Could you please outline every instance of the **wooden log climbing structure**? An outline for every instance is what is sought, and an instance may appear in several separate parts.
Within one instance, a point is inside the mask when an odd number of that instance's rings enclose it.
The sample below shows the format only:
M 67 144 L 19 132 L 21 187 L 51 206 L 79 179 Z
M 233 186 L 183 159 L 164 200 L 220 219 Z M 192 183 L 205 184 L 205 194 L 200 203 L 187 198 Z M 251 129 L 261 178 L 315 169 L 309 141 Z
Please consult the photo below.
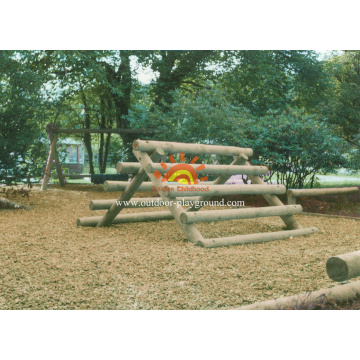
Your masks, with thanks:
M 268 185 L 259 176 L 268 173 L 268 168 L 263 166 L 252 166 L 248 160 L 253 155 L 253 149 L 246 148 L 212 145 L 166 142 L 147 140 L 136 140 L 133 144 L 133 152 L 139 163 L 117 163 L 117 172 L 132 172 L 136 174 L 130 182 L 118 181 L 105 181 L 104 186 L 105 191 L 122 192 L 117 199 L 103 200 L 91 200 L 90 205 L 90 210 L 106 210 L 105 214 L 101 216 L 79 218 L 77 222 L 78 226 L 94 226 L 101 227 L 119 223 L 162 220 L 169 220 L 174 219 L 189 241 L 203 247 L 213 247 L 272 241 L 307 235 L 318 231 L 317 227 L 303 228 L 293 216 L 302 212 L 302 207 L 298 205 L 284 205 L 277 195 L 286 193 L 286 188 L 282 185 Z M 259 233 L 226 237 L 205 239 L 196 226 L 196 222 L 207 222 L 264 217 L 269 216 L 280 216 L 288 228 L 284 231 L 268 233 Z M 261 208 L 250 208 L 215 210 L 200 210 L 205 202 L 209 201 L 214 196 L 233 195 L 235 194 L 250 194 L 263 196 L 270 206 Z M 201 154 L 212 155 L 230 156 L 234 159 L 230 165 L 217 165 L 195 164 Z M 119 214 L 124 208 L 140 208 L 162 206 L 168 206 L 168 211 L 147 212 L 124 214 Z M 224 184 L 233 174 L 245 174 L 251 180 L 251 184 L 233 185 Z M 156 191 L 161 198 L 132 198 L 135 191 Z M 218 177 L 213 181 L 208 181 L 207 177 L 201 174 L 214 174 Z M 195 155 L 189 163 L 185 163 L 185 154 Z M 186 209 L 182 204 L 186 201 L 191 200 L 191 206 Z M 180 161 L 176 163 L 174 156 L 179 153 Z M 171 162 L 165 162 L 167 157 Z

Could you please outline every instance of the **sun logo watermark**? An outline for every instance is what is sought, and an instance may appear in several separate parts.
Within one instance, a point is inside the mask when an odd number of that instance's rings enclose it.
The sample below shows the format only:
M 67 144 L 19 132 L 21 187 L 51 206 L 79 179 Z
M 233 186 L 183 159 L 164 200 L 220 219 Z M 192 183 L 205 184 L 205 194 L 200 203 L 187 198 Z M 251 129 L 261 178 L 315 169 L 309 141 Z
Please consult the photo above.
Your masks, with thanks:
M 194 163 L 200 159 L 196 156 L 191 160 L 189 164 L 185 163 L 185 155 L 183 152 L 179 154 L 181 163 L 168 167 L 166 163 L 161 162 L 161 167 L 165 170 L 167 170 L 163 176 L 160 171 L 156 170 L 152 174 L 158 179 L 162 178 L 161 182 L 177 182 L 186 185 L 190 185 L 199 184 L 199 180 L 202 181 L 207 181 L 208 177 L 207 176 L 199 178 L 197 173 L 205 168 L 205 163 L 198 166 L 192 166 L 191 164 L 196 164 Z M 170 154 L 169 158 L 171 165 L 176 163 L 174 156 Z

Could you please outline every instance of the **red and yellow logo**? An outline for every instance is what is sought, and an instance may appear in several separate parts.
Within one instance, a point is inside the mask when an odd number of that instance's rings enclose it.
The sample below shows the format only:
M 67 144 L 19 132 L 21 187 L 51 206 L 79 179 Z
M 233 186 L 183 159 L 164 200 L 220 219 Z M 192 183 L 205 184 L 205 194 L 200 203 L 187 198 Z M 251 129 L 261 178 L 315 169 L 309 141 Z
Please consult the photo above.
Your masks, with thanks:
M 180 152 L 180 161 L 185 163 L 180 163 L 173 166 L 168 167 L 166 163 L 161 162 L 162 169 L 167 170 L 164 176 L 159 170 L 155 170 L 153 174 L 158 180 L 163 176 L 162 182 L 176 182 L 187 185 L 193 185 L 199 183 L 199 178 L 197 172 L 202 170 L 205 168 L 205 164 L 202 164 L 196 167 L 191 165 L 195 163 L 199 158 L 196 156 L 190 161 L 190 164 L 186 164 L 185 161 L 185 154 Z M 176 162 L 173 155 L 170 155 L 169 158 L 171 164 L 175 164 Z M 209 177 L 205 176 L 200 178 L 200 181 L 207 181 Z

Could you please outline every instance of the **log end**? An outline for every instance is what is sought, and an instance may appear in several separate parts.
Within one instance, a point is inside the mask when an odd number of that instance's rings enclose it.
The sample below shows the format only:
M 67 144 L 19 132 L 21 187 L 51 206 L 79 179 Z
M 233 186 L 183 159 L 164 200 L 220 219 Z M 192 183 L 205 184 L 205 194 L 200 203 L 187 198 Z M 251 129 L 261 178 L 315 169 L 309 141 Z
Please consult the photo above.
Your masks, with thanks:
M 132 145 L 132 146 L 134 150 L 138 150 L 139 144 L 139 139 L 138 139 L 134 141 Z
M 186 213 L 182 213 L 180 216 L 180 219 L 181 223 L 186 224 L 187 224 L 187 221 L 188 217 Z
M 90 210 L 94 210 L 94 202 L 91 200 L 89 203 L 89 208 Z
M 123 166 L 121 162 L 118 162 L 115 167 L 117 172 L 117 173 L 121 173 L 123 168 Z
M 165 156 L 165 151 L 161 148 L 156 148 L 156 150 L 154 151 L 157 155 L 161 156 Z
M 345 261 L 338 257 L 333 257 L 329 259 L 328 258 L 326 265 L 326 270 L 328 275 L 332 280 L 340 282 L 348 279 L 349 270 L 347 265 Z

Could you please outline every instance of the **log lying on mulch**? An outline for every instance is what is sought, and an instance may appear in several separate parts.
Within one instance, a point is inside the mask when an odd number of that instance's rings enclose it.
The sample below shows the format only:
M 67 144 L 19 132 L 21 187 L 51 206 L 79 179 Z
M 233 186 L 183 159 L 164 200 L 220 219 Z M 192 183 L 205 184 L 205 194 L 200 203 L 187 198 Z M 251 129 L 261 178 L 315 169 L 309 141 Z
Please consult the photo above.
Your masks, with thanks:
M 0 209 L 10 209 L 14 210 L 19 209 L 31 210 L 31 208 L 25 205 L 19 204 L 15 202 L 13 202 L 7 199 L 0 197 Z
M 355 251 L 355 252 L 339 255 L 329 258 L 326 264 L 326 268 L 328 276 L 333 280 L 341 282 L 355 277 L 360 276 L 360 251 Z
M 296 295 L 252 304 L 236 308 L 238 310 L 271 310 L 294 309 L 303 309 L 318 303 L 324 303 L 331 300 L 336 301 L 342 301 L 354 298 L 360 293 L 360 281 L 356 281 L 348 284 L 336 286 L 336 287 L 324 289 L 309 293 L 303 293 Z

